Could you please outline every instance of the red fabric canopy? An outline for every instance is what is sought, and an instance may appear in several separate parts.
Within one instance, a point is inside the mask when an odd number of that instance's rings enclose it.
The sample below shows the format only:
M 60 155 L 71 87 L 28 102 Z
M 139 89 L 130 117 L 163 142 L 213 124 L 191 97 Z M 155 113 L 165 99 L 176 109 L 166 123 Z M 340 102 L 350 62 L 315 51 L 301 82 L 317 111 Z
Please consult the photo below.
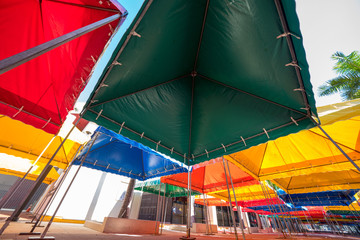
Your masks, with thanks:
M 202 163 L 193 166 L 193 170 L 191 174 L 191 186 L 192 190 L 197 191 L 203 193 L 207 193 L 215 191 L 222 190 L 227 188 L 222 159 L 218 158 Z M 258 181 L 229 161 L 229 166 L 231 174 L 232 179 L 235 187 L 245 186 L 250 185 L 257 184 Z M 187 188 L 187 183 L 188 176 L 187 172 L 173 175 L 160 178 L 162 182 L 173 185 L 182 187 Z M 229 175 L 228 174 L 229 187 L 231 188 Z
M 53 134 L 57 133 L 66 117 L 68 111 L 72 110 L 74 104 L 85 85 L 97 60 L 100 56 L 113 31 L 119 23 L 119 19 L 111 23 L 86 34 L 0 75 L 0 113 L 34 126 Z M 80 0 L 13 0 L 13 1 L 0 1 L 0 29 L 2 36 L 0 40 L 0 60 L 4 59 L 75 30 L 118 13 L 126 12 L 120 5 L 114 6 L 110 1 Z
M 277 198 L 273 198 L 269 199 L 264 199 L 254 200 L 242 201 L 238 201 L 238 205 L 244 207 L 252 207 L 269 205 L 280 204 L 284 204 L 284 203 L 281 199 Z

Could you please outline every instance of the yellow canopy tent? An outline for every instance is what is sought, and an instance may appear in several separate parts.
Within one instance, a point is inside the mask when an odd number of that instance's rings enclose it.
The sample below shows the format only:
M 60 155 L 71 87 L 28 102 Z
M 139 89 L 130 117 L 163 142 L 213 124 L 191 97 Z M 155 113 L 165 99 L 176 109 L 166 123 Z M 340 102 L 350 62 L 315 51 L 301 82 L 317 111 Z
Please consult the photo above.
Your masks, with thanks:
M 260 184 L 254 184 L 256 185 L 244 186 L 235 188 L 235 192 L 237 201 L 252 200 L 256 200 L 268 198 L 272 198 L 277 197 L 274 191 L 269 187 L 265 184 L 264 185 L 265 191 L 266 189 L 265 196 L 263 190 Z M 226 190 L 220 190 L 222 191 L 217 191 L 209 193 L 208 194 L 208 195 L 227 201 L 229 201 L 228 195 L 228 191 Z M 233 196 L 233 192 L 230 185 L 230 189 L 231 201 L 235 201 L 234 197 Z
M 354 167 L 321 131 L 317 128 L 313 128 L 308 130 L 303 131 L 283 137 L 277 139 L 224 157 L 250 174 L 255 178 L 261 180 L 266 180 L 296 176 L 322 172 L 339 171 L 354 169 Z M 360 110 L 360 99 L 354 100 L 318 108 L 320 119 L 325 130 L 358 165 L 360 164 Z
M 360 207 L 358 203 L 357 202 L 353 202 L 351 205 L 347 206 L 330 206 L 324 207 L 325 210 L 328 211 L 326 210 L 339 211 L 349 211 L 349 209 L 352 211 L 360 211 Z
M 18 176 L 23 176 L 30 166 L 38 157 L 53 137 L 53 135 L 31 126 L 2 115 L 0 117 L 0 124 L 2 129 L 0 132 L 0 153 L 5 153 L 0 155 L 0 173 L 8 174 Z M 51 165 L 64 169 L 67 167 L 80 145 L 80 144 L 67 139 L 62 148 L 55 157 Z M 55 138 L 34 167 L 28 178 L 33 180 L 39 174 L 45 165 L 52 156 L 62 140 L 60 136 L 55 137 Z M 58 174 L 53 168 L 48 177 L 47 182 L 58 178 Z M 17 157 L 12 159 L 9 155 Z
M 317 173 L 311 174 L 304 176 L 296 176 L 284 178 L 277 179 L 273 179 L 272 182 L 285 191 L 289 194 L 307 193 L 325 191 L 339 190 L 352 189 L 360 189 L 360 173 L 356 170 L 345 170 L 343 171 L 331 172 Z

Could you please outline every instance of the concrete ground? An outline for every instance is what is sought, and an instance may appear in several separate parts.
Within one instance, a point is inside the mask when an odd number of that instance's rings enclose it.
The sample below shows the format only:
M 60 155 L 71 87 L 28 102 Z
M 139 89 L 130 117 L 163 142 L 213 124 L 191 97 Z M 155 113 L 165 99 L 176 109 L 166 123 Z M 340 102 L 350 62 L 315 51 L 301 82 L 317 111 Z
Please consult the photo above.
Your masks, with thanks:
M 127 240 L 141 239 L 156 240 L 154 239 L 173 240 L 178 239 L 185 234 L 184 233 L 175 231 L 164 230 L 162 235 L 137 235 L 115 234 L 109 234 L 101 233 L 85 227 L 81 224 L 61 223 L 53 223 L 47 235 L 48 236 L 53 236 L 58 240 L 68 240 L 72 239 L 81 240 L 101 239 L 108 240 Z M 0 238 L 5 240 L 16 239 L 28 239 L 28 236 L 19 235 L 20 232 L 29 232 L 31 228 L 31 224 L 26 224 L 25 221 L 12 222 L 9 227 L 5 231 Z M 301 240 L 311 240 L 334 239 L 358 239 L 360 238 L 355 238 L 326 235 L 316 235 L 308 236 L 298 235 L 292 237 L 292 239 Z M 203 234 L 192 234 L 192 236 L 199 240 L 210 239 L 218 240 L 219 239 L 235 239 L 233 234 L 229 234 L 218 233 L 218 234 L 207 236 Z M 256 234 L 246 234 L 246 239 L 252 239 L 256 240 L 265 239 L 273 240 L 278 239 L 282 239 L 282 235 L 273 233 L 269 234 Z M 39 227 L 36 231 L 42 232 L 44 228 Z M 242 239 L 241 234 L 238 239 Z
M 178 231 L 164 230 L 162 235 L 139 235 L 113 234 L 101 233 L 83 226 L 83 224 L 64 223 L 54 222 L 51 226 L 47 235 L 55 237 L 58 240 L 90 240 L 94 239 L 107 240 L 134 240 L 142 238 L 142 239 L 153 240 L 159 239 L 164 240 L 177 240 L 186 233 Z M 24 222 L 31 220 L 32 215 L 28 213 L 22 213 L 18 222 L 12 222 L 0 237 L 0 239 L 7 240 L 21 240 L 28 239 L 30 235 L 19 235 L 20 232 L 29 232 L 32 226 L 31 224 L 27 224 Z M 300 235 L 292 236 L 292 239 L 301 240 L 312 240 L 335 239 L 355 239 L 360 240 L 360 238 L 345 237 L 341 237 L 338 235 L 325 235 L 313 234 L 308 236 Z M 276 233 L 271 233 L 267 234 L 261 233 L 256 233 L 252 234 L 246 234 L 246 239 L 257 240 L 266 239 L 270 240 L 283 239 L 282 234 Z M 203 234 L 192 234 L 192 236 L 199 240 L 211 239 L 215 240 L 226 239 L 235 239 L 234 234 L 226 233 L 227 234 L 218 233 L 217 234 L 208 236 Z M 9 216 L 10 212 L 0 211 L 0 226 L 2 226 L 6 218 Z M 34 232 L 42 232 L 45 227 L 38 227 Z M 239 239 L 242 239 L 242 235 L 239 233 Z M 48 224 L 45 221 L 43 225 Z

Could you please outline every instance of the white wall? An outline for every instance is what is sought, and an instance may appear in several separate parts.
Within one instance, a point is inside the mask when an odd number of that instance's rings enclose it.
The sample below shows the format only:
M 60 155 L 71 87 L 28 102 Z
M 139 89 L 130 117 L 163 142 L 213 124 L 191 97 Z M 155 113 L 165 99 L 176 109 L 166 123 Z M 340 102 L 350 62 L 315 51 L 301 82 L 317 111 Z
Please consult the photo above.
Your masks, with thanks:
M 87 214 L 92 201 L 102 173 L 101 171 L 91 169 L 84 167 L 82 167 L 79 172 L 69 191 L 56 216 L 66 219 L 71 219 L 84 220 Z M 103 221 L 103 218 L 108 216 L 123 192 L 126 191 L 129 179 L 125 177 L 108 173 L 107 174 L 96 205 L 93 211 L 91 219 L 97 221 Z M 66 179 L 65 180 L 63 185 L 53 203 L 47 215 L 52 215 L 54 211 L 65 191 L 76 171 L 79 166 L 73 166 Z

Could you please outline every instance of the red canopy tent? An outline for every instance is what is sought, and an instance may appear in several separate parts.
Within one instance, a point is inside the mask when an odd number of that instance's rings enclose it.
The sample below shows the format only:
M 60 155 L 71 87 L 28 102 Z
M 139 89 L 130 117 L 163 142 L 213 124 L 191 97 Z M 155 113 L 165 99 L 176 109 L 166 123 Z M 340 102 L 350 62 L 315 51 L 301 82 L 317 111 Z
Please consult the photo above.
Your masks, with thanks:
M 250 207 L 263 206 L 271 204 L 285 204 L 283 203 L 285 202 L 278 198 L 269 198 L 271 199 L 266 199 L 250 200 L 246 200 L 238 201 L 238 205 L 242 206 L 243 207 Z
M 193 169 L 191 175 L 191 189 L 203 193 L 207 193 L 225 189 L 227 188 L 225 175 L 223 163 L 221 158 L 217 158 L 212 160 L 198 164 L 193 166 Z M 229 166 L 234 187 L 238 187 L 256 184 L 259 182 L 235 165 L 229 161 Z M 188 182 L 188 173 L 181 173 L 173 175 L 164 177 L 161 178 L 161 182 L 185 188 L 187 188 Z M 228 174 L 228 180 L 230 185 L 230 179 Z
M 111 1 L 83 0 L 16 0 L 16 1 L 0 1 L 0 28 L 2 35 L 0 42 L 0 113 L 53 134 L 57 133 L 62 124 L 88 80 L 93 68 L 114 31 L 125 19 L 126 11 L 117 2 L 115 6 Z

